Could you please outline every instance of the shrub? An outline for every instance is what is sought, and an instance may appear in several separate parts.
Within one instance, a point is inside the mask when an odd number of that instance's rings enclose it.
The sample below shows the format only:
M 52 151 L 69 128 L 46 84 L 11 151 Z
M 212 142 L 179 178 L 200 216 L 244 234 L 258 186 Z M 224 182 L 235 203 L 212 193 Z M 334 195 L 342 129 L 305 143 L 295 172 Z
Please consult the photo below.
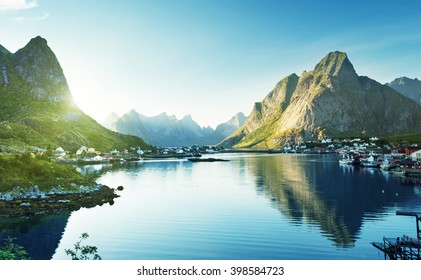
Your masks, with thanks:
M 15 238 L 14 238 L 9 237 L 4 240 L 4 244 L 0 249 L 0 260 L 27 260 L 28 258 L 28 254 L 24 248 L 14 243 Z
M 101 258 L 97 253 L 97 247 L 95 246 L 86 245 L 81 247 L 81 243 L 89 237 L 90 236 L 86 233 L 82 233 L 81 237 L 80 235 L 80 240 L 74 244 L 74 250 L 70 249 L 65 249 L 66 255 L 71 256 L 72 260 L 89 260 L 91 255 L 93 256 L 93 260 L 101 260 Z

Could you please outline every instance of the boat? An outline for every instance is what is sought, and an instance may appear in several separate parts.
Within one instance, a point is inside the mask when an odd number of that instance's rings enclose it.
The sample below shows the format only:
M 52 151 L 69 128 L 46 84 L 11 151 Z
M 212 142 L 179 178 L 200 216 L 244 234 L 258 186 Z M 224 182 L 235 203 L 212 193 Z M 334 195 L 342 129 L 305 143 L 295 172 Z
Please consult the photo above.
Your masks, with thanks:
M 359 164 L 364 167 L 376 167 L 374 168 L 380 167 L 380 163 L 377 160 L 376 161 L 372 155 L 367 158 L 361 158 Z
M 384 171 L 389 171 L 391 166 L 391 165 L 390 161 L 386 158 L 385 158 L 380 165 L 381 170 Z
M 342 159 L 339 160 L 339 163 L 342 164 L 347 164 L 351 165 L 353 164 L 353 160 L 349 155 L 345 155 L 345 153 L 342 158 Z
M 404 170 L 400 169 L 395 169 L 391 171 L 392 175 L 397 176 L 405 177 L 407 174 L 408 173 Z

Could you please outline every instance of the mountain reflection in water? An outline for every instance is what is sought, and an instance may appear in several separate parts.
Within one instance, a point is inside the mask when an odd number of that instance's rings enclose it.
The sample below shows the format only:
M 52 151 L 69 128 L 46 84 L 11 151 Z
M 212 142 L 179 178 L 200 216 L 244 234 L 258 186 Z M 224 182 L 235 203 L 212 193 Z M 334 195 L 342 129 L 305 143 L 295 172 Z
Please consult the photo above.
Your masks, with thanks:
M 8 237 L 16 238 L 14 243 L 23 247 L 28 253 L 31 260 L 47 260 L 51 259 L 60 241 L 68 221 L 70 213 L 65 212 L 60 214 L 40 215 L 22 218 L 2 218 L 0 221 L 0 240 L 4 240 Z
M 323 235 L 327 236 L 337 247 L 348 247 L 354 245 L 364 217 L 369 213 L 375 217 L 381 216 L 385 208 L 398 204 L 407 204 L 410 209 L 412 203 L 419 205 L 419 201 L 408 201 L 408 197 L 412 197 L 414 192 L 411 188 L 404 188 L 397 184 L 388 184 L 386 176 L 372 176 L 380 171 L 376 169 L 364 169 L 352 166 L 342 166 L 338 165 L 336 158 L 331 156 L 292 155 L 286 156 L 260 157 L 252 159 L 244 158 L 246 165 L 256 177 L 256 187 L 258 193 L 262 193 L 273 202 L 274 207 L 278 209 L 294 223 L 309 223 L 319 225 Z
M 410 181 L 383 174 L 380 170 L 338 165 L 338 155 L 233 154 L 229 155 L 211 155 L 229 158 L 230 162 L 194 163 L 183 160 L 169 160 L 120 163 L 109 165 L 91 165 L 78 167 L 80 172 L 99 176 L 99 182 L 114 188 L 122 184 L 124 189 L 112 207 L 107 205 L 56 215 L 37 216 L 20 219 L 1 219 L 0 224 L 0 237 L 17 237 L 18 243 L 28 249 L 33 259 L 68 259 L 64 252 L 65 248 L 71 248 L 81 233 L 89 232 L 89 243 L 97 246 L 102 259 L 337 259 L 384 259 L 370 243 L 390 234 L 413 234 L 413 221 L 395 215 L 396 210 L 421 212 L 421 189 Z

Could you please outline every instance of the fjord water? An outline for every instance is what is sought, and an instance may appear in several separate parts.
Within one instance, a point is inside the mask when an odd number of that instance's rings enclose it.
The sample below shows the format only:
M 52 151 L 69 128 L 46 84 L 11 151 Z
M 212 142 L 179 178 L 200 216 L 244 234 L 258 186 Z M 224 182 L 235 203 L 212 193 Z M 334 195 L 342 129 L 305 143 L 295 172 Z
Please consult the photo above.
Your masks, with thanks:
M 194 163 L 184 160 L 152 161 L 137 162 L 119 166 L 87 166 L 83 172 L 91 172 L 103 168 L 99 182 L 115 188 L 120 185 L 125 187 L 113 205 L 105 205 L 73 212 L 68 215 L 67 223 L 63 223 L 63 217 L 51 217 L 35 223 L 31 218 L 25 219 L 26 227 L 46 227 L 46 223 L 58 220 L 51 228 L 60 238 L 54 253 L 49 249 L 42 258 L 67 259 L 64 250 L 72 247 L 82 232 L 87 232 L 90 236 L 85 244 L 96 245 L 102 258 L 115 260 L 160 259 L 168 260 L 191 259 L 289 259 L 293 260 L 338 259 L 356 260 L 383 259 L 383 255 L 369 243 L 375 241 L 381 241 L 384 236 L 396 237 L 404 234 L 415 236 L 415 221 L 414 217 L 396 216 L 396 210 L 421 212 L 420 186 L 406 184 L 402 179 L 383 174 L 380 170 L 338 165 L 338 155 L 235 154 L 219 156 L 231 160 L 227 162 L 206 162 Z M 26 243 L 45 243 L 41 235 L 32 233 L 31 237 L 26 237 Z M 20 227 L 17 222 L 8 230 L 18 232 Z

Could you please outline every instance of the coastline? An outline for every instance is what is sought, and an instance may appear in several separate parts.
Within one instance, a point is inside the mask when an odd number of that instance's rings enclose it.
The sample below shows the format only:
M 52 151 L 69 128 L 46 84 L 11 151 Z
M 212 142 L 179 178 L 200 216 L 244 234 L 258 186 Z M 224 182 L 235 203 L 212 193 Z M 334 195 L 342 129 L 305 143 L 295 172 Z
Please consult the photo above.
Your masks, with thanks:
M 88 189 L 82 189 L 74 192 L 64 191 L 51 191 L 46 194 L 42 192 L 28 192 L 24 195 L 13 196 L 9 195 L 4 195 L 0 196 L 0 217 L 17 217 L 37 215 L 57 213 L 65 211 L 75 211 L 81 208 L 90 208 L 108 203 L 113 206 L 114 202 L 114 199 L 120 196 L 116 194 L 116 190 L 104 185 L 96 185 L 95 187 Z

